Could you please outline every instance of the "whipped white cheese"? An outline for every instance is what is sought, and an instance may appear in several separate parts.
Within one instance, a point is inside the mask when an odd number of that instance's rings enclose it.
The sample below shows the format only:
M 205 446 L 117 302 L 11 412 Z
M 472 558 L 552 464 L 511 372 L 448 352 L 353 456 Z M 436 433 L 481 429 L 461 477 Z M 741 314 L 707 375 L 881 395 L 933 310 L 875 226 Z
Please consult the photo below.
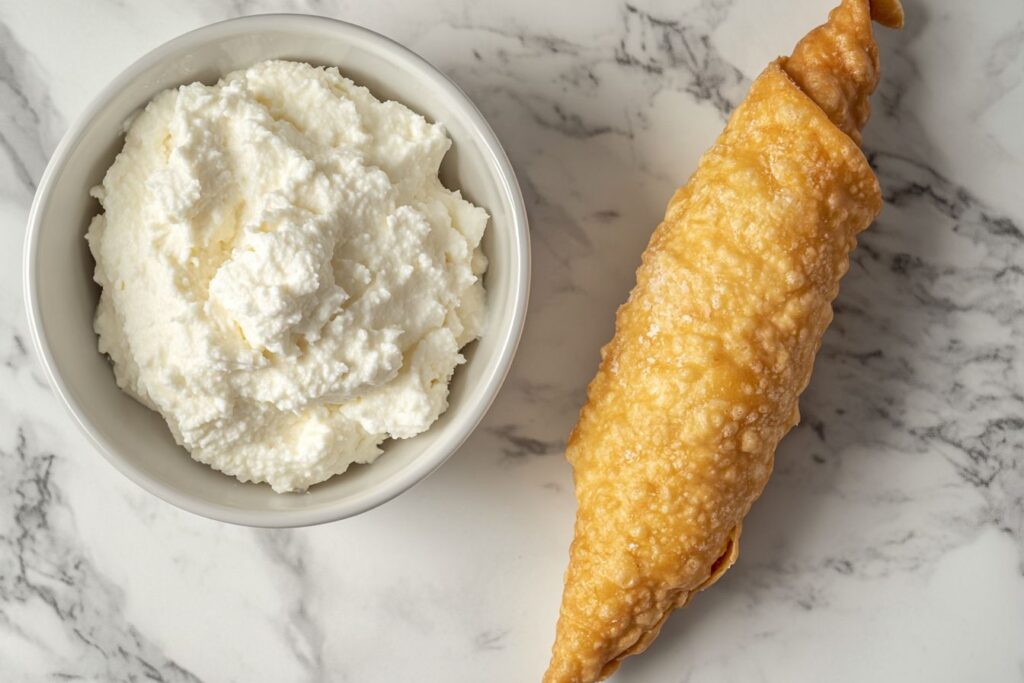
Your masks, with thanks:
M 293 62 L 269 61 L 228 75 L 213 87 L 197 83 L 161 93 L 129 124 L 124 149 L 94 192 L 105 210 L 91 222 L 87 238 L 96 261 L 95 280 L 103 287 L 95 321 L 100 351 L 110 356 L 119 387 L 164 416 L 176 440 L 196 459 L 243 481 L 269 482 L 276 492 L 301 490 L 378 456 L 383 439 L 411 437 L 427 429 L 447 407 L 448 385 L 463 346 L 480 335 L 485 311 L 481 275 L 487 263 L 479 248 L 488 214 L 442 186 L 437 169 L 451 143 L 444 130 L 396 102 L 381 102 L 336 71 Z

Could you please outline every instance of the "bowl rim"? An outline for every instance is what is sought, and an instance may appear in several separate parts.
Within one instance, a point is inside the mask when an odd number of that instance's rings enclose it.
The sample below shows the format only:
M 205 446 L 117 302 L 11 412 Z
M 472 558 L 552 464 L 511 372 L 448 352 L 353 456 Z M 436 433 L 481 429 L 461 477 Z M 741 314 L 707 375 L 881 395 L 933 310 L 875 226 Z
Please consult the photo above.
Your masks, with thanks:
M 41 177 L 29 212 L 23 252 L 23 293 L 32 344 L 50 384 L 79 429 L 107 461 L 130 480 L 157 497 L 181 509 L 213 520 L 251 527 L 285 528 L 317 525 L 361 514 L 400 495 L 435 471 L 457 451 L 477 427 L 495 399 L 510 370 L 524 327 L 529 296 L 531 260 L 527 211 L 513 167 L 495 133 L 474 103 L 450 78 L 423 57 L 389 37 L 350 22 L 317 15 L 290 13 L 266 13 L 233 18 L 206 25 L 176 36 L 138 58 L 111 80 L 77 115 L 54 150 Z M 375 488 L 320 508 L 285 510 L 249 510 L 204 501 L 139 469 L 129 457 L 120 452 L 88 421 L 57 370 L 48 340 L 43 333 L 39 306 L 37 261 L 42 208 L 49 203 L 55 178 L 82 139 L 84 131 L 117 92 L 136 79 L 141 72 L 156 65 L 184 43 L 204 43 L 240 33 L 286 28 L 333 30 L 341 40 L 355 38 L 380 44 L 431 86 L 439 89 L 468 116 L 472 134 L 481 144 L 499 182 L 499 191 L 509 199 L 512 210 L 511 288 L 514 296 L 511 319 L 500 328 L 496 364 L 483 379 L 484 388 L 479 402 L 466 406 L 460 415 L 463 425 L 431 458 L 418 457 Z

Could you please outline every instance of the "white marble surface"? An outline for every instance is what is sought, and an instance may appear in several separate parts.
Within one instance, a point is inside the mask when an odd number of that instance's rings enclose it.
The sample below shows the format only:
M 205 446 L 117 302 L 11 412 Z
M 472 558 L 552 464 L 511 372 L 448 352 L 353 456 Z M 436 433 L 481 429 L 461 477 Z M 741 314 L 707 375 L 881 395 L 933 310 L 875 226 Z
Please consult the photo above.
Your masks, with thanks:
M 761 67 L 825 17 L 828 0 L 490 1 L 98 2 L 1 0 L 0 5 L 0 680 L 297 681 L 538 681 L 553 633 L 574 505 L 563 443 L 647 238 L 674 186 L 684 180 Z M 46 385 L 28 345 L 20 282 L 22 235 L 34 184 L 65 127 L 99 89 L 134 58 L 183 31 L 230 16 L 274 10 L 327 14 L 364 24 L 411 46 L 451 75 L 488 115 L 516 166 L 531 212 L 535 266 L 531 315 L 513 374 L 481 429 L 439 473 L 396 501 L 356 519 L 312 529 L 264 532 L 205 521 L 156 500 L 121 477 L 83 440 Z M 907 0 L 907 30 L 880 36 L 885 75 L 865 138 L 889 204 L 857 250 L 803 406 L 804 422 L 780 447 L 775 475 L 745 527 L 742 559 L 723 581 L 671 620 L 650 652 L 625 664 L 616 681 L 1019 681 L 1024 679 L 1024 352 L 1024 5 L 1018 1 Z

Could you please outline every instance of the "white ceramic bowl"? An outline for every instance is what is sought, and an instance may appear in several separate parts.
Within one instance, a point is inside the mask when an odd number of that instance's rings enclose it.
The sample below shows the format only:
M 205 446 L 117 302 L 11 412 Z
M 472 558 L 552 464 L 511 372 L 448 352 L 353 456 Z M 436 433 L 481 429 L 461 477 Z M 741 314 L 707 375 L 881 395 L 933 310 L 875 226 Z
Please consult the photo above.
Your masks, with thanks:
M 281 527 L 316 524 L 358 514 L 397 496 L 440 466 L 472 432 L 493 400 L 509 369 L 523 326 L 528 295 L 529 259 L 527 216 L 513 170 L 494 133 L 466 95 L 426 61 L 395 42 L 363 28 L 330 19 L 299 15 L 258 15 L 214 24 L 180 36 L 142 57 L 107 86 L 64 136 L 44 173 L 31 210 L 25 248 L 25 296 L 34 344 L 51 382 L 85 434 L 116 468 L 147 490 L 180 507 L 211 518 L 245 525 Z M 92 321 L 99 291 L 91 278 L 94 265 L 84 238 L 89 220 L 100 208 L 87 192 L 101 180 L 123 143 L 122 126 L 129 116 L 163 89 L 196 81 L 212 83 L 225 73 L 272 57 L 334 66 L 382 99 L 395 99 L 446 127 L 454 143 L 442 166 L 441 177 L 448 188 L 457 188 L 492 215 L 482 244 L 490 263 L 485 279 L 490 317 L 482 339 L 465 350 L 469 361 L 455 372 L 448 411 L 428 431 L 412 439 L 385 442 L 385 453 L 372 465 L 358 465 L 303 494 L 276 494 L 266 485 L 245 484 L 192 460 L 174 441 L 162 418 L 118 390 L 108 360 L 99 354 Z

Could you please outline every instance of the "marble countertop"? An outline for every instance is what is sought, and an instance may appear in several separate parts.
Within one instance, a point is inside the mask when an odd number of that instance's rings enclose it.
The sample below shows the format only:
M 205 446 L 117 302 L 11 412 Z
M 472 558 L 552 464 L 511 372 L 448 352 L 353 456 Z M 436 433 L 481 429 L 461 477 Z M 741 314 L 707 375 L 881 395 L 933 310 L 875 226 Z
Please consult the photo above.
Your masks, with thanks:
M 563 445 L 647 239 L 674 187 L 684 181 L 760 68 L 825 18 L 829 0 L 615 0 L 569 3 L 534 0 L 166 2 L 1 2 L 0 22 L 0 680 L 311 681 L 537 681 L 548 659 L 574 511 L 570 472 Z M 510 379 L 478 432 L 440 471 L 397 501 L 354 519 L 315 528 L 267 532 L 215 523 L 175 509 L 128 483 L 89 446 L 48 388 L 30 348 L 21 292 L 21 248 L 28 207 L 45 163 L 67 125 L 108 80 L 138 56 L 179 33 L 226 17 L 269 10 L 332 15 L 376 29 L 422 53 L 460 84 L 489 118 L 516 166 L 531 215 L 534 263 L 532 309 Z M 1024 671 L 1024 8 L 1019 1 L 907 0 L 907 28 L 901 34 L 879 30 L 884 76 L 864 140 L 888 204 L 855 253 L 810 386 L 802 401 L 803 423 L 780 445 L 774 477 L 745 524 L 742 559 L 721 582 L 671 619 L 648 654 L 625 663 L 615 681 L 1021 681 Z

